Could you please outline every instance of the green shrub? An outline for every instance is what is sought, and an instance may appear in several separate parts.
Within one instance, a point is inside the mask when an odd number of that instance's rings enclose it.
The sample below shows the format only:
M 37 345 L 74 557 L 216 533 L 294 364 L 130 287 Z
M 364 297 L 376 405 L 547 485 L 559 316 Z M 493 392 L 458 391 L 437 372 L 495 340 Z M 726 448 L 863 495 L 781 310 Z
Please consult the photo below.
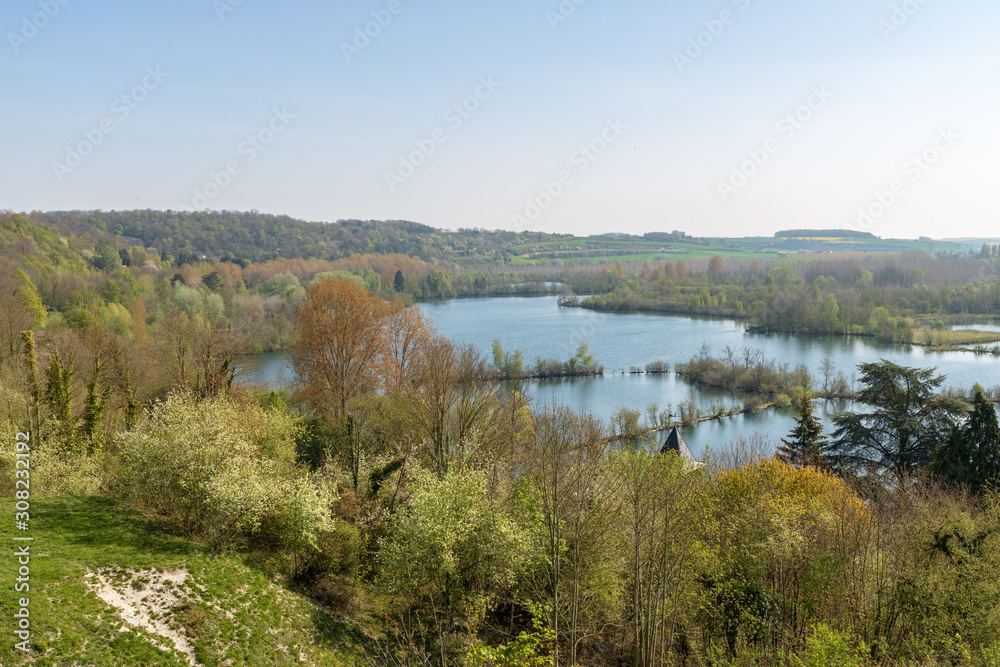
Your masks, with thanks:
M 341 520 L 335 520 L 319 536 L 311 559 L 303 570 L 306 577 L 313 580 L 329 575 L 354 577 L 357 573 L 364 546 L 363 539 L 356 526 Z
M 813 627 L 813 632 L 806 641 L 805 661 L 797 661 L 806 667 L 864 667 L 869 653 L 867 646 L 863 642 L 855 643 L 849 635 L 838 631 L 831 628 L 824 623 L 820 623 Z
M 382 569 L 381 585 L 403 603 L 415 604 L 426 599 L 446 600 L 453 609 L 463 609 L 473 617 L 481 618 L 494 595 L 512 585 L 524 564 L 523 545 L 528 541 L 515 522 L 505 515 L 491 498 L 487 476 L 480 471 L 452 471 L 441 478 L 425 471 L 417 475 L 409 505 L 394 523 L 390 539 L 382 547 L 380 558 Z
M 351 606 L 357 587 L 359 566 L 364 549 L 364 541 L 356 526 L 341 520 L 334 520 L 318 537 L 314 548 L 309 549 L 305 556 L 305 560 L 299 567 L 296 577 L 297 583 L 314 599 L 321 603 L 341 609 Z
M 98 495 L 105 477 L 104 467 L 106 462 L 101 456 L 83 453 L 65 454 L 32 440 L 30 452 L 30 488 L 32 496 L 80 495 L 78 496 Z M 0 424 L 0 437 L 5 446 L 0 447 L 0 497 L 14 496 L 15 490 L 16 449 L 10 444 L 14 442 L 17 429 L 9 422 L 5 425 Z
M 551 629 L 537 628 L 533 633 L 522 632 L 511 642 L 495 647 L 489 647 L 477 642 L 473 643 L 466 658 L 466 664 L 470 667 L 548 667 L 555 664 L 554 657 L 547 655 L 555 642 L 555 634 Z

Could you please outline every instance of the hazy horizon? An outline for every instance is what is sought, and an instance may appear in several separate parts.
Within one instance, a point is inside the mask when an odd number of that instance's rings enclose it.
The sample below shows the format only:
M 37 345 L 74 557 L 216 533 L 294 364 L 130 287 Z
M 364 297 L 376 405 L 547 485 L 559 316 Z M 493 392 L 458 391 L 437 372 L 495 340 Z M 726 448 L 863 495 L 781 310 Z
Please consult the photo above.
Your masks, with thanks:
M 0 137 L 6 159 L 0 172 L 0 208 L 19 210 L 103 209 L 256 210 L 309 220 L 406 219 L 441 228 L 527 229 L 580 235 L 678 230 L 705 237 L 770 236 L 782 229 L 825 228 L 865 230 L 883 238 L 978 238 L 995 236 L 998 206 L 994 162 L 1000 146 L 1000 55 L 994 33 L 1000 8 L 984 0 L 843 2 L 826 6 L 735 0 L 667 7 L 648 1 L 611 4 L 585 0 L 512 1 L 500 7 L 439 1 L 379 0 L 345 9 L 296 0 L 279 6 L 243 0 L 184 0 L 161 6 L 57 0 L 15 0 L 0 8 L 6 88 Z

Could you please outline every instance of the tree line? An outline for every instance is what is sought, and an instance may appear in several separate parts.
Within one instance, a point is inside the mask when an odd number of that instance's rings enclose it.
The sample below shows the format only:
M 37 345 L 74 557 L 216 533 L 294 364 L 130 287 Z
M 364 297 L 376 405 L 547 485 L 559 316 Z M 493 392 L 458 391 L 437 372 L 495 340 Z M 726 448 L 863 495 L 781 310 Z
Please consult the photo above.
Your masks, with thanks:
M 532 232 L 489 231 L 474 229 L 445 232 L 416 222 L 343 220 L 334 223 L 312 222 L 281 215 L 262 214 L 256 211 L 159 211 L 146 209 L 126 211 L 71 211 L 31 212 L 29 220 L 61 230 L 65 234 L 131 240 L 146 248 L 155 248 L 164 257 L 173 256 L 178 265 L 205 257 L 216 260 L 260 262 L 284 257 L 335 260 L 357 254 L 404 254 L 425 260 L 460 261 L 464 264 L 503 263 L 506 249 L 520 244 L 554 241 L 570 236 Z
M 569 287 L 598 295 L 582 300 L 567 300 L 567 304 L 604 311 L 643 311 L 732 317 L 747 321 L 752 331 L 871 336 L 889 343 L 924 342 L 914 338 L 914 330 L 933 316 L 960 315 L 990 315 L 1000 312 L 1000 284 L 995 263 L 978 260 L 946 260 L 927 255 L 904 258 L 850 257 L 831 260 L 809 260 L 772 264 L 755 260 L 739 263 L 729 270 L 721 257 L 712 257 L 698 270 L 683 260 L 644 264 L 628 274 L 621 265 L 604 269 L 605 284 L 594 284 L 594 276 L 568 281 Z

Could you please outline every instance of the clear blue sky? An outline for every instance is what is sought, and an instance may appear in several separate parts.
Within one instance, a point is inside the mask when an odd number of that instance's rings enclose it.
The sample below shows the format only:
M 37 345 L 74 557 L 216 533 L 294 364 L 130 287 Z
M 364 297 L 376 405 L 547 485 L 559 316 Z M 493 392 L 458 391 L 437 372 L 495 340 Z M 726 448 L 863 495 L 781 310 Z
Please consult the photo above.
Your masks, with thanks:
M 409 219 L 440 227 L 524 228 L 585 234 L 680 229 L 699 235 L 753 236 L 791 227 L 859 228 L 886 237 L 1000 236 L 1000 38 L 1000 5 L 994 0 L 848 0 L 578 1 L 510 0 L 500 3 L 417 0 L 334 2 L 243 0 L 6 0 L 0 8 L 0 119 L 0 209 L 254 209 L 315 220 Z M 366 27 L 375 37 L 355 39 Z

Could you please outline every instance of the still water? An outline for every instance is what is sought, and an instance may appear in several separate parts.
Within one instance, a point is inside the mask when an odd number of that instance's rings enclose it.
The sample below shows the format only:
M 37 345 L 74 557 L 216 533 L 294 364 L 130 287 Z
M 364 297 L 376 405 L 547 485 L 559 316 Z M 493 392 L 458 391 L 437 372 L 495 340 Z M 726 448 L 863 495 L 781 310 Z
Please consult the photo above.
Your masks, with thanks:
M 828 337 L 746 333 L 741 323 L 730 320 L 642 314 L 607 314 L 572 308 L 559 308 L 556 297 L 511 298 L 467 299 L 420 305 L 440 333 L 456 342 L 474 344 L 489 358 L 493 339 L 499 339 L 506 350 L 522 349 L 526 364 L 533 365 L 537 357 L 564 360 L 574 355 L 580 340 L 585 340 L 598 363 L 605 365 L 604 377 L 547 380 L 532 382 L 530 392 L 536 404 L 558 403 L 608 419 L 622 407 L 643 410 L 652 403 L 676 413 L 678 404 L 691 397 L 704 410 L 719 402 L 734 406 L 738 399 L 723 392 L 697 389 L 675 375 L 630 375 L 628 370 L 658 360 L 669 362 L 671 369 L 697 355 L 704 344 L 716 356 L 726 349 L 756 348 L 779 363 L 805 364 L 816 382 L 824 356 L 828 356 L 850 381 L 857 376 L 857 364 L 886 359 L 905 366 L 935 367 L 947 377 L 944 385 L 969 389 L 975 382 L 989 388 L 1000 384 L 1000 359 L 963 352 L 929 352 L 918 346 L 881 344 L 866 338 Z M 766 411 L 688 427 L 683 434 L 694 454 L 701 457 L 706 447 L 723 448 L 738 437 L 759 433 L 775 443 L 794 427 L 793 409 Z M 259 369 L 247 379 L 265 384 L 285 384 L 291 374 L 282 353 L 260 356 Z M 816 415 L 821 418 L 846 406 L 816 402 Z

